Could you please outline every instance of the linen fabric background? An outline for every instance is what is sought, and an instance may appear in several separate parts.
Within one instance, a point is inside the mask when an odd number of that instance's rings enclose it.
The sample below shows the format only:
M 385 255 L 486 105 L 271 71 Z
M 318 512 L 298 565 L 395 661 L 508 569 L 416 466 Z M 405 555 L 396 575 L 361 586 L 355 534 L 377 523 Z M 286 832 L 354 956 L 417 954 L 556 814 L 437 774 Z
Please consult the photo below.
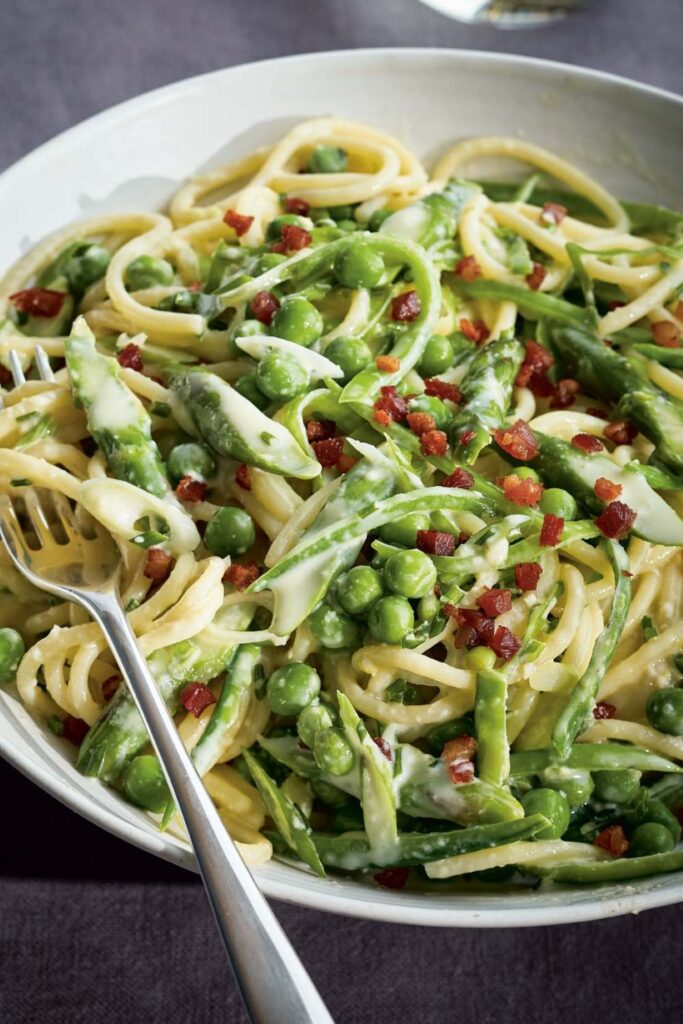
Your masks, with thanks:
M 0 36 L 0 170 L 61 130 L 110 105 L 173 80 L 225 66 L 290 53 L 367 46 L 446 46 L 514 52 L 594 67 L 683 92 L 682 0 L 593 0 L 566 20 L 542 29 L 509 32 L 459 25 L 412 0 L 112 0 L 2 0 Z M 3 824 L 0 842 L 0 1021 L 9 1024 L 240 1024 L 246 1021 L 199 880 L 130 847 L 79 818 L 0 762 Z M 580 1024 L 591 1021 L 658 1024 L 679 1019 L 683 988 L 679 949 L 683 948 L 683 906 L 565 928 L 495 931 L 422 929 L 341 918 L 278 903 L 275 910 L 310 971 L 338 1024 Z M 446 136 L 467 96 L 442 97 Z

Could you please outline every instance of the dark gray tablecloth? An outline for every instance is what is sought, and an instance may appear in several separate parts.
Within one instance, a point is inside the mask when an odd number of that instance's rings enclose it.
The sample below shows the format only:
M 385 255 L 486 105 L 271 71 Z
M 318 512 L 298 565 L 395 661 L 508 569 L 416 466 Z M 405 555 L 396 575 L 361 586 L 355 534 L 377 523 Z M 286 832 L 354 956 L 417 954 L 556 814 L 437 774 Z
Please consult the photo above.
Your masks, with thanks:
M 223 66 L 287 53 L 366 46 L 449 46 L 518 52 L 597 67 L 679 91 L 683 85 L 681 0 L 599 0 L 571 18 L 548 28 L 508 33 L 459 25 L 409 0 L 109 0 L 2 0 L 0 7 L 0 169 L 42 141 L 104 107 L 172 80 Z M 199 882 L 95 829 L 35 789 L 7 766 L 0 764 L 0 1021 L 11 1024 L 239 1024 L 243 1018 Z M 332 917 L 281 905 L 276 910 L 340 1024 L 471 1024 L 569 1024 L 680 1020 L 683 992 L 679 952 L 683 938 L 683 911 L 673 907 L 638 917 L 563 928 L 490 932 L 421 930 Z

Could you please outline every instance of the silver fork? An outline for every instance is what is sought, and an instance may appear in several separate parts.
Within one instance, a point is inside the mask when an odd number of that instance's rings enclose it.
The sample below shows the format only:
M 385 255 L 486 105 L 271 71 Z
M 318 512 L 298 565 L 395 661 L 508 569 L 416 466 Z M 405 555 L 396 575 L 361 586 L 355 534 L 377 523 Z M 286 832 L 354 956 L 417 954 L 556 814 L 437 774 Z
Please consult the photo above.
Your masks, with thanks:
M 53 501 L 63 536 L 57 536 L 34 488 L 22 491 L 26 511 L 38 544 L 30 548 L 10 496 L 0 495 L 0 537 L 17 569 L 36 587 L 83 606 L 101 627 L 145 723 L 190 838 L 208 896 L 244 1003 L 254 1024 L 334 1024 L 325 1005 L 302 964 L 240 856 L 187 753 L 126 618 L 118 591 L 120 565 L 118 553 L 110 539 L 113 558 L 112 567 L 103 567 L 98 579 L 92 579 L 93 560 L 83 556 L 92 539 L 85 536 L 67 501 L 60 495 Z M 54 379 L 45 352 L 36 346 L 36 364 L 41 380 Z M 54 569 L 45 544 L 62 543 L 65 568 Z M 17 353 L 10 353 L 10 365 L 16 387 L 25 380 Z M 106 535 L 99 529 L 98 544 Z

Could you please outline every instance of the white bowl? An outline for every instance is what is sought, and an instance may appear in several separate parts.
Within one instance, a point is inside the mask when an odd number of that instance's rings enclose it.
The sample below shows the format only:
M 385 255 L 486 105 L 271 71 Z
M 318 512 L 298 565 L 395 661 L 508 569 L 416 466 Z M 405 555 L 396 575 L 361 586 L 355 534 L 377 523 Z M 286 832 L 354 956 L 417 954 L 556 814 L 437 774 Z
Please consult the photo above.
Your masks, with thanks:
M 471 135 L 518 133 L 580 163 L 619 195 L 683 208 L 683 178 L 680 174 L 683 102 L 674 96 L 611 76 L 526 58 L 467 52 L 409 49 L 352 51 L 285 58 L 224 70 L 168 86 L 118 106 L 75 127 L 33 152 L 0 177 L 0 269 L 53 229 L 76 219 L 105 212 L 161 208 L 183 178 L 274 140 L 297 121 L 316 115 L 333 114 L 368 121 L 399 136 L 429 162 L 454 138 Z M 316 908 L 380 920 L 431 925 L 504 927 L 574 922 L 646 909 L 683 900 L 683 874 L 616 887 L 560 889 L 516 894 L 472 894 L 392 892 L 341 879 L 320 880 L 294 868 L 273 862 L 255 873 L 266 895 Z M 67 759 L 63 744 L 33 720 L 10 692 L 0 692 L 0 753 L 26 775 L 71 808 L 125 840 L 189 869 L 196 868 L 190 849 L 157 830 L 152 822 L 96 780 L 81 777 Z

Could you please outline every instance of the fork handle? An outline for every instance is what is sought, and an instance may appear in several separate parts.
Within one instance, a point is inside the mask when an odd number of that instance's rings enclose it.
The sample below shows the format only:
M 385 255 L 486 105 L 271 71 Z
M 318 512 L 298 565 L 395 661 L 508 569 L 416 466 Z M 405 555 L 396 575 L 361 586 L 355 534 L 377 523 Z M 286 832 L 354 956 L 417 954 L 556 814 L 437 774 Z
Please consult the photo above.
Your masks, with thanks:
M 88 603 L 89 610 L 101 626 L 146 726 L 187 829 L 210 902 L 241 994 L 253 1024 L 333 1024 L 333 1020 L 309 976 L 229 836 L 185 748 L 144 658 L 117 597 L 100 593 L 95 604 Z

